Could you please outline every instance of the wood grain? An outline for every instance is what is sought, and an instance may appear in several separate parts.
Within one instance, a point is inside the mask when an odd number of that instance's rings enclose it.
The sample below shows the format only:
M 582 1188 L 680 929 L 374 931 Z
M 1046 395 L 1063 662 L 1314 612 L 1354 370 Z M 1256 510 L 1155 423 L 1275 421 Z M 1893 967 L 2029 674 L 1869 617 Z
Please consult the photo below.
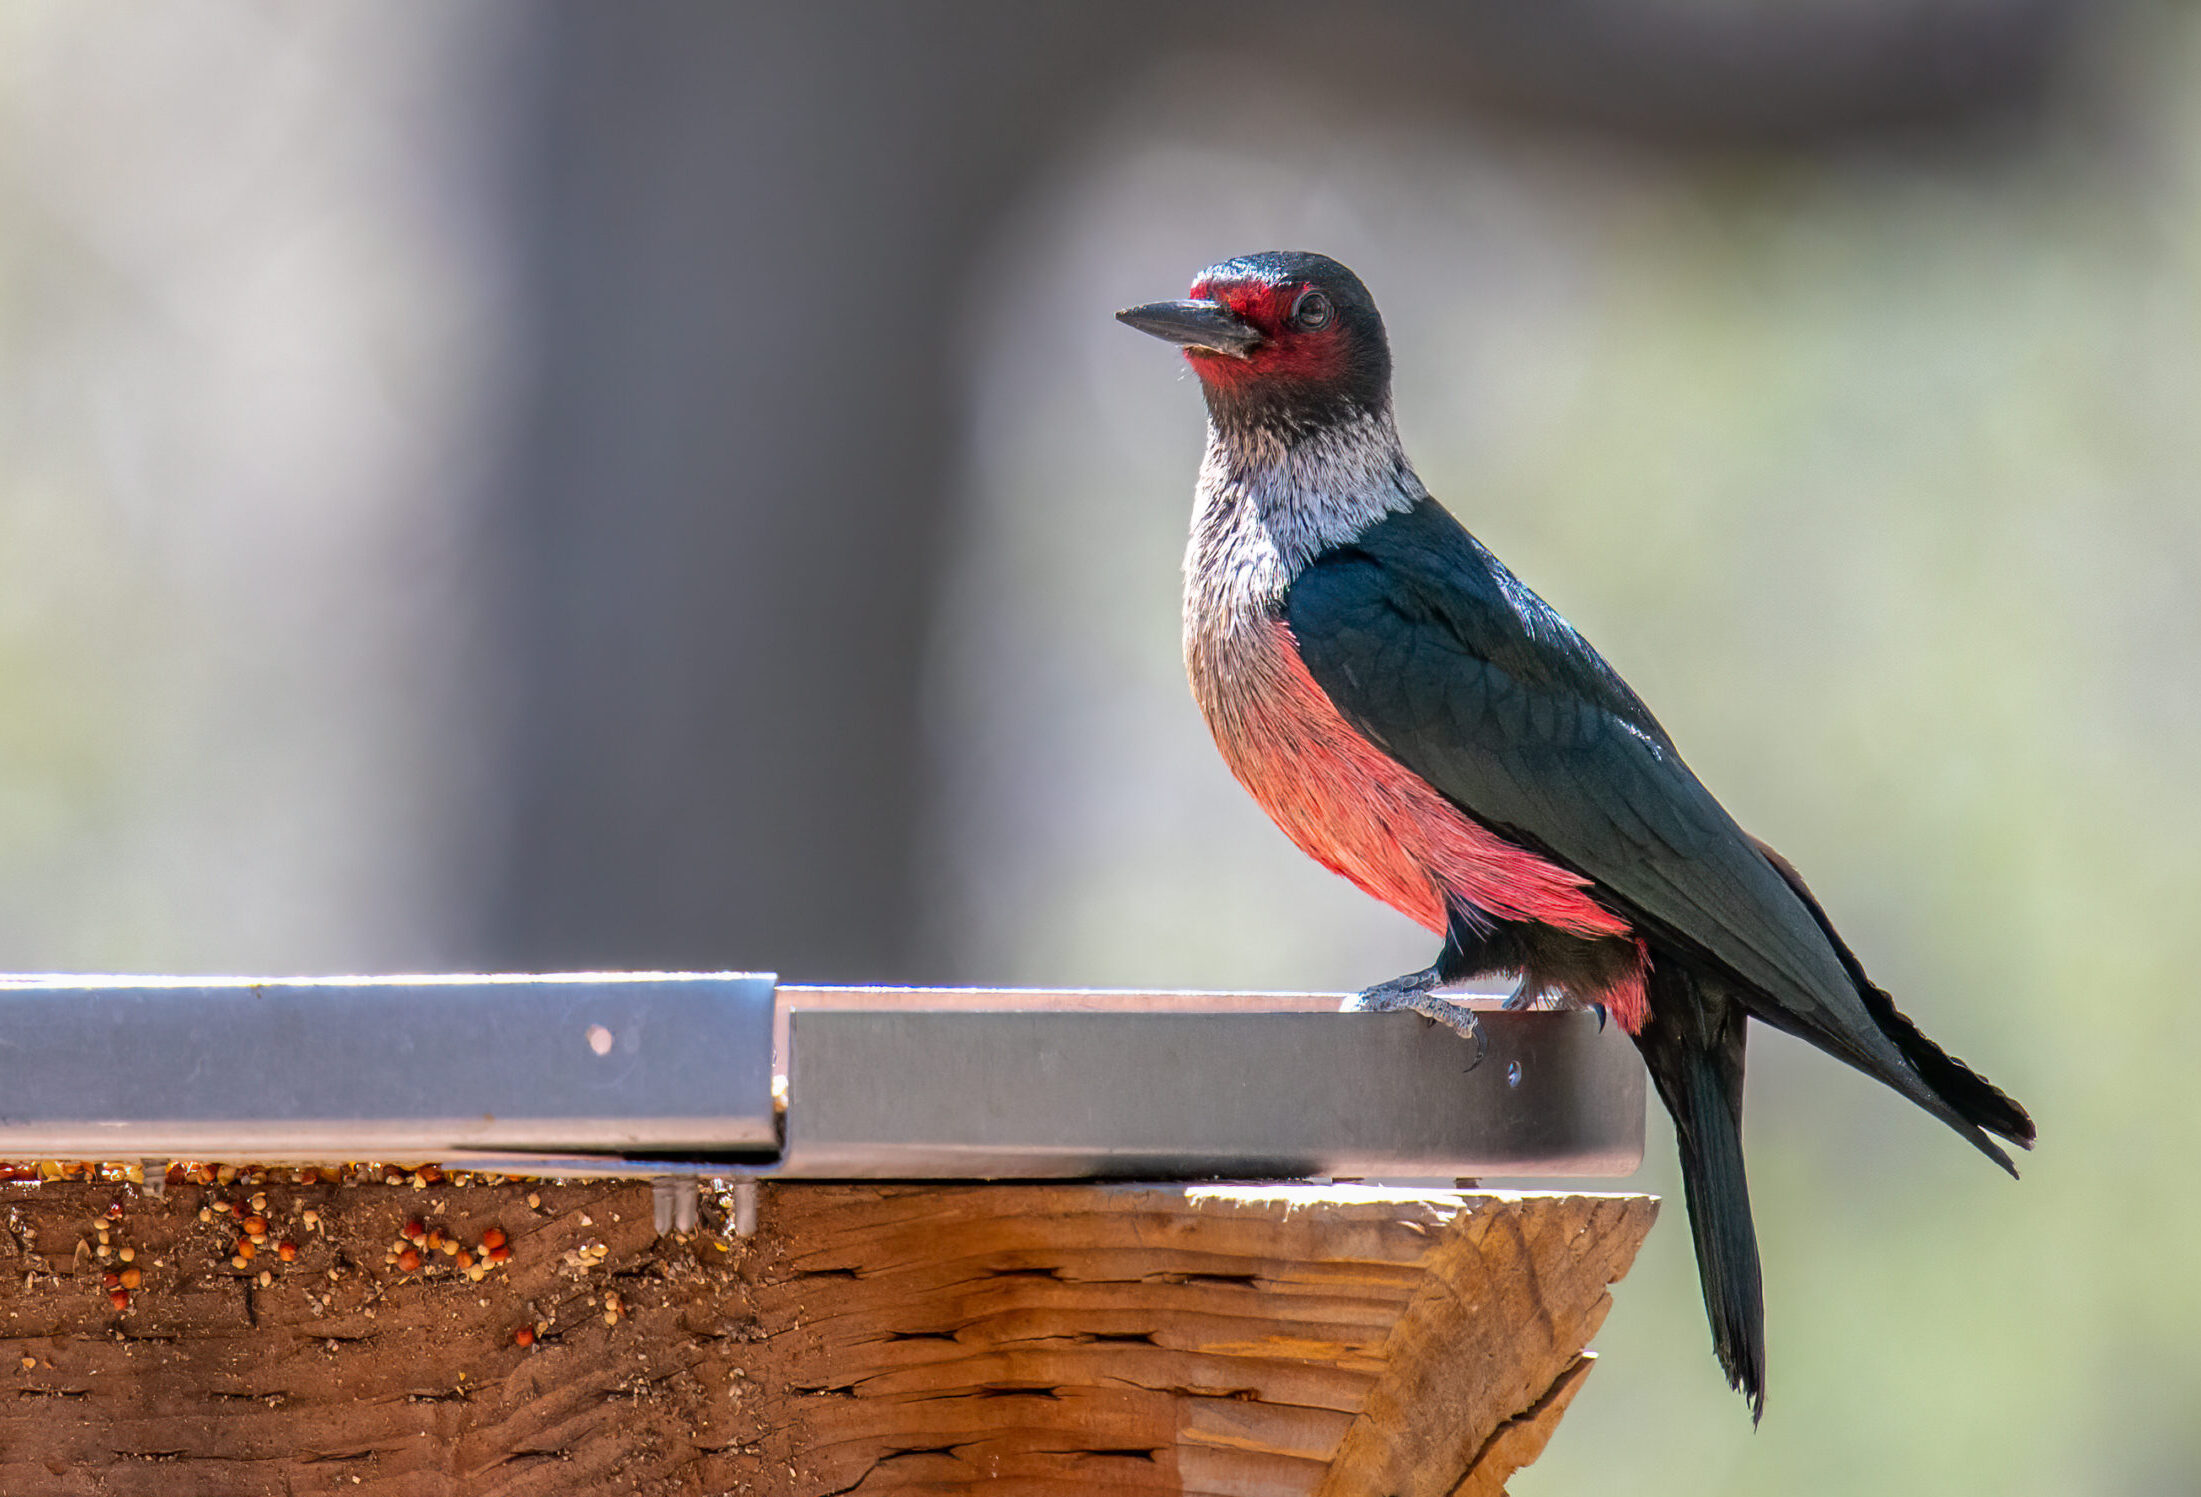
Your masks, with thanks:
M 681 1494 L 1166 1493 L 1489 1497 L 1540 1451 L 1591 1364 L 1582 1352 L 1656 1210 L 1649 1198 L 1382 1191 L 1350 1187 L 768 1185 L 755 1239 L 656 1237 L 646 1185 L 444 1184 L 426 1190 L 272 1180 L 257 1186 L 174 1190 L 157 1202 L 126 1186 L 69 1182 L 0 1186 L 0 1380 L 0 1491 L 20 1496 L 357 1493 L 365 1497 L 514 1497 L 587 1491 Z M 473 1283 L 440 1251 L 409 1273 L 391 1256 L 410 1217 L 473 1247 L 492 1226 L 509 1235 L 510 1259 Z M 241 1269 L 231 1257 L 251 1190 L 264 1195 L 269 1244 Z M 127 1245 L 143 1282 L 118 1311 L 103 1280 Z M 287 1264 L 271 1249 L 285 1235 L 298 1245 Z

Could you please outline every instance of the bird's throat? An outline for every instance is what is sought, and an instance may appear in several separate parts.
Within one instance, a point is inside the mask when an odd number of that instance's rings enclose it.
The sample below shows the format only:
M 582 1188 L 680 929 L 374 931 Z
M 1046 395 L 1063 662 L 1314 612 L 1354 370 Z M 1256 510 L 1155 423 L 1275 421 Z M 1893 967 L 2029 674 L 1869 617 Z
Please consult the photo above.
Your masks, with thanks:
M 1406 459 L 1390 414 L 1383 411 L 1294 432 L 1262 426 L 1240 427 L 1211 423 L 1196 496 L 1192 542 L 1187 557 L 1188 598 L 1197 566 L 1280 568 L 1279 589 L 1321 552 L 1346 544 L 1370 526 L 1429 497 Z

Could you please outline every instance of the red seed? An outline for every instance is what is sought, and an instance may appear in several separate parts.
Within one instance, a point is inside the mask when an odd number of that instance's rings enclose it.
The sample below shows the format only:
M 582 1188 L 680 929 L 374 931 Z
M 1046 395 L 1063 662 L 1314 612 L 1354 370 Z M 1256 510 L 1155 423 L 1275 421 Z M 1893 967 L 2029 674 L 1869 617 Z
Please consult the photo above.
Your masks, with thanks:
M 121 1286 L 121 1275 L 116 1272 L 108 1272 L 102 1275 L 103 1287 L 111 1291 Z
M 400 1235 L 417 1243 L 423 1240 L 427 1233 L 427 1229 L 421 1220 L 416 1217 L 407 1219 L 402 1226 Z
M 509 1259 L 513 1253 L 510 1247 L 501 1244 L 488 1250 L 487 1256 L 493 1262 L 503 1262 Z
M 256 1247 L 249 1239 L 239 1239 L 235 1244 L 233 1250 L 233 1256 L 249 1260 L 255 1256 Z
M 142 1276 L 140 1269 L 133 1266 L 124 1269 L 119 1276 L 120 1287 L 127 1290 L 134 1290 L 141 1286 Z
M 523 1348 L 532 1345 L 535 1339 L 535 1334 L 531 1327 L 521 1327 L 514 1334 L 514 1343 L 518 1346 Z
M 501 1228 L 492 1226 L 483 1231 L 480 1241 L 483 1248 L 492 1252 L 507 1242 L 507 1236 Z
M 268 1222 L 264 1216 L 255 1214 L 246 1216 L 241 1223 L 243 1230 L 248 1234 L 265 1235 L 268 1230 Z
M 121 1288 L 116 1288 L 109 1293 L 110 1303 L 116 1311 L 123 1311 L 129 1309 L 131 1301 L 129 1293 Z
M 421 1264 L 421 1255 L 416 1248 L 409 1246 L 398 1254 L 397 1262 L 401 1270 L 407 1272 L 417 1271 Z
M 278 1242 L 277 1249 L 280 1259 L 285 1262 L 290 1262 L 296 1259 L 298 1249 L 296 1243 L 292 1239 L 284 1238 Z

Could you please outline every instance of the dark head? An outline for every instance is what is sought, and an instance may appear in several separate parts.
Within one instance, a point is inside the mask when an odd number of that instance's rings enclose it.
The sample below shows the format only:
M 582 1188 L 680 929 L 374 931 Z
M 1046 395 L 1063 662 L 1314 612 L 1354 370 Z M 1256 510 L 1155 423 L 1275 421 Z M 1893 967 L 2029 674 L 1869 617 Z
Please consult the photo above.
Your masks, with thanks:
M 1124 324 L 1181 345 L 1202 384 L 1212 418 L 1224 428 L 1255 426 L 1288 436 L 1388 410 L 1391 359 L 1381 318 L 1366 288 L 1348 268 L 1323 255 L 1296 251 L 1270 251 L 1224 261 L 1199 273 L 1187 299 L 1129 308 L 1116 314 Z

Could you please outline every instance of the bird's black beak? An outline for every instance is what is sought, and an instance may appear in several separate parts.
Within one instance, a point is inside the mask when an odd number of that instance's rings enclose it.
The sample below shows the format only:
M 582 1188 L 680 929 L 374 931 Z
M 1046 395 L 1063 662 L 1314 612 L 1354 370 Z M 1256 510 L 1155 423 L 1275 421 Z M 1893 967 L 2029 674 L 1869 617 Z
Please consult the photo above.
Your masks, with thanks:
M 1179 300 L 1153 303 L 1124 309 L 1115 316 L 1127 326 L 1180 345 L 1242 358 L 1262 342 L 1262 334 L 1218 301 Z

